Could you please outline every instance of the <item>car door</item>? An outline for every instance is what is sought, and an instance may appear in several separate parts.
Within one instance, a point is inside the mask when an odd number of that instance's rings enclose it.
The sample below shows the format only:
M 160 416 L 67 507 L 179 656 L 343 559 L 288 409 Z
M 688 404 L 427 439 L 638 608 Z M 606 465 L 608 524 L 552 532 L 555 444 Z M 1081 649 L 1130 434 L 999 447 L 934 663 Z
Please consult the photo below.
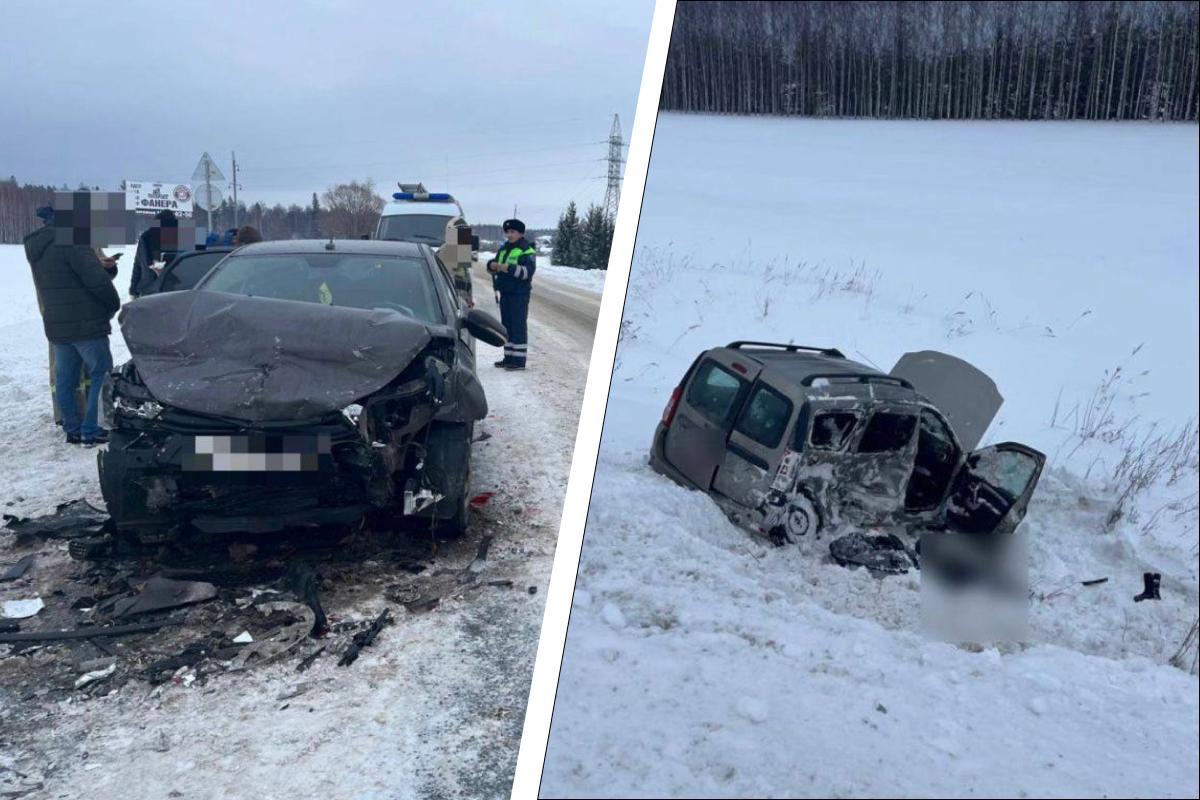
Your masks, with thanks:
M 734 422 L 751 384 L 761 370 L 761 365 L 748 359 L 736 357 L 727 352 L 711 351 L 701 357 L 688 376 L 671 423 L 665 433 L 663 449 L 665 459 L 690 482 L 701 489 L 707 491 L 724 459 L 727 441 Z
M 1003 403 L 1003 399 L 994 381 L 985 373 L 968 362 L 953 356 L 935 351 L 922 351 L 903 354 L 889 374 L 907 381 L 945 415 L 965 451 L 977 447 L 988 427 Z
M 830 492 L 841 514 L 846 520 L 860 524 L 879 524 L 887 521 L 903 509 L 905 492 L 915 459 L 918 421 L 918 408 L 912 405 L 898 404 L 869 408 L 864 423 L 858 426 L 855 439 L 850 442 L 846 452 L 833 460 Z
M 796 405 L 781 391 L 767 382 L 760 379 L 750 387 L 747 397 L 736 417 L 725 447 L 725 452 L 712 484 L 713 490 L 744 506 L 756 506 L 759 500 L 771 487 L 785 451 Z
M 974 451 L 965 458 L 956 473 L 941 510 L 942 519 L 947 529 L 958 533 L 979 534 L 1012 533 L 1023 519 L 1045 463 L 1045 455 L 1020 443 L 1006 442 Z

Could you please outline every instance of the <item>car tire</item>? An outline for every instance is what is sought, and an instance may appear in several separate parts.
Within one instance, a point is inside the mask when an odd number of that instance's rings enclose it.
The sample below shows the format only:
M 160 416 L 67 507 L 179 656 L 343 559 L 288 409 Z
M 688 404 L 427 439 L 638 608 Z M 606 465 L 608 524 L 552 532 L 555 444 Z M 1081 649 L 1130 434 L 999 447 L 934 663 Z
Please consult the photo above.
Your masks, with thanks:
M 470 455 L 468 451 L 467 469 L 464 474 L 460 492 L 455 505 L 455 512 L 453 516 L 439 521 L 438 526 L 443 533 L 456 537 L 465 535 L 469 527 L 470 517 L 469 497 L 470 475 L 471 470 L 470 463 Z
M 821 535 L 822 521 L 814 503 L 810 498 L 802 494 L 797 494 L 789 500 L 783 519 L 783 526 L 788 536 L 794 540 L 803 537 Z

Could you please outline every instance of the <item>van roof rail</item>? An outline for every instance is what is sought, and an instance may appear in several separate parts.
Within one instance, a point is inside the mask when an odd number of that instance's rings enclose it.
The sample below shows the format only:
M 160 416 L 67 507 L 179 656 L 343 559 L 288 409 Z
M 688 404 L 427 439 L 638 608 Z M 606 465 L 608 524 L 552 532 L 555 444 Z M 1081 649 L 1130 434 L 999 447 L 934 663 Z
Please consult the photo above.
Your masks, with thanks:
M 779 343 L 760 341 L 737 340 L 726 346 L 730 349 L 740 349 L 746 347 L 763 347 L 784 349 L 788 352 L 796 352 L 800 351 L 813 352 L 835 358 L 846 358 L 842 352 L 834 348 L 825 348 L 785 343 Z
M 800 383 L 804 386 L 811 386 L 815 381 L 823 379 L 831 381 L 846 381 L 860 383 L 869 383 L 874 382 L 895 384 L 910 390 L 914 390 L 912 384 L 905 379 L 890 375 L 865 373 L 838 373 L 818 373 L 805 376 Z

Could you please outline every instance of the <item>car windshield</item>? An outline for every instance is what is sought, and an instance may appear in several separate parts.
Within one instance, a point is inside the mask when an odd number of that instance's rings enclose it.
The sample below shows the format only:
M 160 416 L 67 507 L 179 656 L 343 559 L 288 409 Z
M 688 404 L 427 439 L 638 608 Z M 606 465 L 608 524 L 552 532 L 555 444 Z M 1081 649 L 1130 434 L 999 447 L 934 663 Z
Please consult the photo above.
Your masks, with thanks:
M 385 216 L 381 218 L 376 238 L 383 240 L 394 240 L 439 245 L 444 242 L 446 225 L 453 219 L 452 215 L 405 214 L 399 215 Z
M 363 309 L 391 309 L 429 323 L 441 323 L 443 319 L 428 265 L 422 259 L 358 254 L 319 253 L 313 254 L 231 255 L 212 272 L 199 288 L 211 291 Z

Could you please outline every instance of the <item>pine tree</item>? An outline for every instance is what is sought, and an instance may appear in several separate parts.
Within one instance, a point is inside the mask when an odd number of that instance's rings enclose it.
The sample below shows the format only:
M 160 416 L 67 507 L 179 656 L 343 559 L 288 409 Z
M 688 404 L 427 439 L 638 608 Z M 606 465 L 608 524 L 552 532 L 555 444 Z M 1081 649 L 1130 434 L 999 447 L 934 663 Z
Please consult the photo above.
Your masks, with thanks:
M 597 205 L 591 205 L 588 210 L 583 223 L 579 237 L 581 254 L 579 266 L 588 269 L 606 269 L 611 245 L 613 225 L 604 212 L 603 208 Z
M 309 217 L 308 222 L 308 236 L 311 238 L 320 238 L 320 216 L 321 210 L 318 198 L 317 193 L 313 192 L 311 205 L 307 212 Z
M 554 264 L 565 266 L 581 267 L 580 238 L 580 230 L 576 204 L 572 200 L 566 210 L 559 218 L 557 229 L 554 239 L 553 260 Z

